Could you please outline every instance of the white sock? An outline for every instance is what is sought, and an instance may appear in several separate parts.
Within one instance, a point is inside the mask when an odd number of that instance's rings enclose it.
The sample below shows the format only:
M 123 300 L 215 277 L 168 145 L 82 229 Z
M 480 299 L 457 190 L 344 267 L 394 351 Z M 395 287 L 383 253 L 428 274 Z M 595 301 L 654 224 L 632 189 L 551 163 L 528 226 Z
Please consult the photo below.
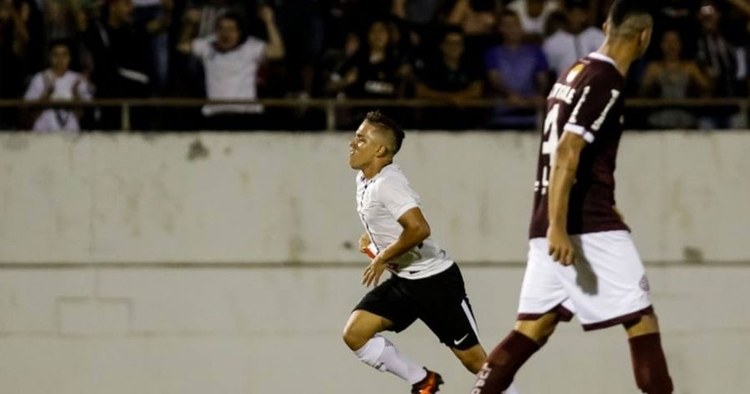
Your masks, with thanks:
M 520 394 L 518 390 L 516 388 L 513 382 L 504 392 L 504 394 Z
M 425 369 L 400 353 L 396 347 L 386 338 L 379 335 L 375 335 L 362 347 L 354 352 L 357 357 L 363 362 L 383 372 L 387 371 L 412 384 L 419 382 L 425 378 L 427 374 Z

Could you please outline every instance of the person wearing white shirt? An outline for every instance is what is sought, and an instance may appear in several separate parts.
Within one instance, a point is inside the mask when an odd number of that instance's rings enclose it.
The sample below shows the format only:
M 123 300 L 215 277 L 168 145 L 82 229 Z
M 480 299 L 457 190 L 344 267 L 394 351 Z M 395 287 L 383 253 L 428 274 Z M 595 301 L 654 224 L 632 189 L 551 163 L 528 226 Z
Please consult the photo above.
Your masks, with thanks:
M 92 96 L 90 86 L 85 76 L 69 69 L 71 58 L 70 48 L 67 43 L 60 41 L 52 44 L 50 52 L 50 68 L 37 73 L 32 78 L 24 97 L 28 101 L 70 101 L 81 100 L 90 101 Z M 62 131 L 75 132 L 80 131 L 79 118 L 80 110 L 65 108 L 50 108 L 42 110 L 34 119 L 32 130 L 36 132 L 53 132 Z
M 245 37 L 242 17 L 229 11 L 218 18 L 216 29 L 216 34 L 191 41 L 190 37 L 184 37 L 178 48 L 182 52 L 191 53 L 203 61 L 205 72 L 206 93 L 209 99 L 257 100 L 257 73 L 263 59 L 279 59 L 284 57 L 285 50 L 281 37 L 275 23 L 272 9 L 265 5 L 260 11 L 260 16 L 267 26 L 269 41 L 268 43 L 254 37 Z M 202 112 L 216 128 L 228 129 L 247 128 L 249 118 L 242 115 L 263 113 L 262 106 L 255 104 L 230 105 L 224 104 L 211 104 L 203 107 Z M 211 118 L 218 121 L 212 122 Z
M 567 18 L 567 27 L 556 32 L 544 41 L 543 49 L 549 65 L 557 76 L 561 75 L 579 59 L 584 57 L 588 54 L 597 50 L 603 42 L 605 37 L 604 33 L 598 28 L 591 26 L 589 9 L 585 3 L 578 1 L 568 5 Z
M 372 259 L 365 271 L 362 282 L 366 286 L 373 284 L 374 288 L 363 297 L 351 314 L 344 330 L 343 340 L 360 361 L 382 372 L 390 372 L 412 385 L 412 393 L 435 394 L 443 382 L 441 376 L 406 357 L 387 339 L 378 333 L 385 331 L 401 332 L 419 318 L 449 348 L 472 374 L 478 374 L 487 356 L 480 344 L 475 320 L 465 290 L 463 279 L 458 266 L 431 235 L 430 227 L 422 212 L 420 199 L 401 170 L 393 161 L 402 144 L 404 133 L 398 124 L 378 111 L 367 113 L 350 144 L 349 165 L 358 172 L 356 178 L 357 211 L 365 230 L 359 241 L 360 250 Z M 386 269 L 391 272 L 391 278 L 378 285 L 380 277 Z M 517 393 L 514 388 L 505 393 Z

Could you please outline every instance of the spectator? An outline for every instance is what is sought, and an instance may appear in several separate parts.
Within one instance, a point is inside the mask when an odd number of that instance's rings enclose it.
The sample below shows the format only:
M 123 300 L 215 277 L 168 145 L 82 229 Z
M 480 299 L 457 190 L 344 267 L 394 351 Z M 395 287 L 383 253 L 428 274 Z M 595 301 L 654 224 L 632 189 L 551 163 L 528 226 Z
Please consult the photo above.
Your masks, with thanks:
M 144 45 L 146 45 L 149 62 L 148 66 L 149 74 L 153 80 L 152 84 L 155 92 L 161 95 L 165 94 L 168 85 L 169 57 L 170 52 L 167 25 L 163 28 L 146 37 Z M 166 4 L 161 0 L 133 0 L 134 9 L 133 14 L 133 24 L 140 30 L 147 30 L 148 24 L 154 21 L 162 19 L 162 13 L 171 13 L 173 5 L 171 1 Z
M 87 21 L 84 39 L 93 63 L 92 80 L 97 89 L 96 96 L 102 98 L 141 98 L 150 96 L 152 92 L 152 78 L 150 74 L 149 41 L 151 36 L 161 33 L 168 28 L 171 22 L 172 0 L 161 0 L 165 11 L 158 18 L 145 25 L 133 25 L 133 7 L 132 0 L 108 0 L 104 13 L 99 6 L 91 9 L 91 18 Z M 98 127 L 107 131 L 121 128 L 119 108 L 103 108 Z M 140 108 L 133 117 L 133 128 L 144 129 L 150 126 L 144 109 Z
M 190 52 L 202 60 L 205 70 L 205 82 L 208 99 L 257 100 L 257 73 L 263 59 L 282 59 L 285 54 L 285 49 L 275 22 L 273 10 L 268 5 L 259 9 L 261 19 L 265 23 L 269 39 L 268 43 L 246 34 L 247 28 L 242 17 L 235 12 L 224 13 L 217 21 L 216 34 L 205 38 L 192 40 L 186 39 L 179 44 L 179 50 L 186 53 Z M 203 107 L 203 115 L 207 117 L 209 128 L 220 130 L 245 130 L 258 128 L 263 107 L 256 104 L 242 105 L 231 105 L 211 104 Z
M 408 74 L 408 66 L 404 65 L 401 58 L 397 55 L 390 43 L 390 35 L 387 22 L 381 20 L 373 21 L 368 30 L 366 44 L 360 45 L 360 49 L 351 57 L 332 75 L 328 86 L 330 90 L 351 98 L 395 98 L 403 95 L 403 80 Z
M 523 32 L 519 16 L 510 10 L 501 13 L 500 22 L 503 44 L 488 50 L 484 57 L 486 71 L 490 86 L 495 96 L 507 99 L 512 106 L 543 105 L 548 82 L 548 66 L 545 56 L 540 48 L 533 45 L 523 44 Z M 509 127 L 532 128 L 536 126 L 536 117 L 534 109 L 515 109 L 502 106 L 496 108 L 490 125 L 496 127 Z
M 548 19 L 551 14 L 559 8 L 558 3 L 554 0 L 516 0 L 508 5 L 508 9 L 515 12 L 519 16 L 523 30 L 525 34 L 536 40 L 540 40 L 544 34 Z
M 497 34 L 498 32 L 498 19 L 497 15 L 502 9 L 502 4 L 491 0 L 457 0 L 444 21 L 448 24 L 462 26 L 465 36 L 466 56 L 480 58 L 491 47 L 497 45 L 501 41 Z
M 251 15 L 248 15 L 248 10 L 253 9 L 248 5 L 243 6 L 242 2 L 238 0 L 190 0 L 188 3 L 184 18 L 184 23 L 180 42 L 187 37 L 190 39 L 208 37 L 215 34 L 218 21 L 220 17 L 228 12 L 232 12 L 236 14 L 244 20 L 248 20 Z M 253 3 L 251 0 L 247 3 Z
M 694 58 L 696 50 L 697 34 L 701 29 L 695 16 L 699 2 L 692 0 L 665 0 L 662 5 L 657 8 L 654 17 L 655 18 L 653 40 L 656 42 L 660 42 L 662 34 L 668 31 L 676 31 L 683 40 L 683 55 L 687 58 Z M 659 57 L 659 46 L 652 45 L 646 57 L 653 59 Z
M 713 97 L 740 97 L 746 94 L 747 82 L 747 62 L 745 50 L 741 47 L 735 47 L 724 35 L 721 30 L 722 13 L 713 1 L 704 0 L 701 5 L 698 18 L 701 24 L 701 31 L 697 45 L 698 50 L 697 59 L 711 80 L 714 87 L 713 92 Z M 701 120 L 701 128 L 730 128 L 731 116 L 737 112 L 735 107 L 730 108 L 712 108 L 710 116 L 704 116 Z
M 338 97 L 369 99 L 390 99 L 404 96 L 406 86 L 405 82 L 411 75 L 410 67 L 403 60 L 392 45 L 390 32 L 387 21 L 380 19 L 370 23 L 367 31 L 366 38 L 361 39 L 359 48 L 355 54 L 346 60 L 331 76 L 327 87 L 328 91 L 336 93 Z M 353 110 L 345 109 L 339 110 L 339 117 L 342 121 L 339 126 L 343 128 L 353 126 L 365 114 L 359 107 Z
M 682 99 L 692 96 L 702 96 L 708 94 L 710 87 L 710 82 L 694 61 L 681 59 L 682 41 L 678 31 L 674 30 L 666 32 L 662 35 L 661 46 L 663 57 L 661 61 L 651 62 L 647 67 L 641 87 L 641 96 L 669 99 Z M 657 128 L 693 128 L 696 124 L 696 117 L 690 112 L 683 109 L 664 109 L 653 113 L 648 119 L 649 126 Z
M 591 25 L 589 9 L 587 4 L 582 1 L 573 1 L 567 8 L 567 26 L 562 30 L 558 31 L 544 41 L 543 48 L 551 69 L 558 76 L 562 74 L 579 59 L 598 49 L 604 40 L 604 35 L 601 30 Z
M 477 99 L 482 96 L 482 79 L 481 72 L 476 65 L 464 58 L 464 35 L 462 30 L 458 27 L 446 29 L 440 47 L 440 56 L 435 59 L 419 62 L 417 68 L 418 81 L 416 87 L 416 97 L 443 101 L 449 104 L 461 105 L 466 100 Z M 441 108 L 421 112 L 425 115 L 420 123 L 427 127 L 450 129 L 467 129 L 474 111 L 456 108 L 451 105 L 449 108 Z
M 37 73 L 33 78 L 24 96 L 24 100 L 51 101 L 73 101 L 82 100 L 89 101 L 91 97 L 91 89 L 85 77 L 81 74 L 70 70 L 71 54 L 71 48 L 69 44 L 63 41 L 56 41 L 51 45 L 50 54 L 50 68 Z M 34 120 L 32 129 L 37 132 L 52 132 L 63 131 L 76 132 L 80 130 L 79 121 L 82 111 L 74 109 L 54 108 L 47 108 L 38 113 Z

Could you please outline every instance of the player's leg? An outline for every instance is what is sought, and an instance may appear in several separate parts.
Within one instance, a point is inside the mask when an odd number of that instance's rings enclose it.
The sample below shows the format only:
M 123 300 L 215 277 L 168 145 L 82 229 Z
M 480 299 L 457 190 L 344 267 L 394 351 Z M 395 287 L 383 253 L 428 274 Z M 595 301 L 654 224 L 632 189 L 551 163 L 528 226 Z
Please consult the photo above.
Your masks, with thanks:
M 644 315 L 638 320 L 624 323 L 629 340 L 633 370 L 638 388 L 643 392 L 649 394 L 671 394 L 674 389 L 661 343 L 661 338 L 656 313 Z
M 558 266 L 557 270 L 586 331 L 609 327 L 624 324 L 629 337 L 634 373 L 639 389 L 648 394 L 671 394 L 673 389 L 661 343 L 658 325 L 649 296 L 649 287 L 644 267 L 628 232 L 624 231 L 605 232 L 586 234 L 572 239 L 579 252 L 579 256 L 574 266 L 566 267 Z
M 463 350 L 455 348 L 451 348 L 452 351 L 466 369 L 470 372 L 474 374 L 478 373 L 484 363 L 487 356 L 486 352 L 480 344 L 477 344 L 468 349 Z
M 553 268 L 554 263 L 548 255 L 546 239 L 535 239 L 530 241 L 529 258 L 520 295 L 518 320 L 514 328 L 490 353 L 478 376 L 471 394 L 483 394 L 512 393 L 515 389 L 512 385 L 516 373 L 529 358 L 543 346 L 554 331 L 559 321 L 572 319 L 571 306 L 567 305 L 567 296 Z
M 424 367 L 416 363 L 401 353 L 387 338 L 378 334 L 386 329 L 398 332 L 409 326 L 416 318 L 408 299 L 404 299 L 404 292 L 399 287 L 398 281 L 389 279 L 368 293 L 357 306 L 350 316 L 343 333 L 343 339 L 346 344 L 362 362 L 382 372 L 389 372 L 399 377 L 412 385 L 426 379 L 428 374 Z

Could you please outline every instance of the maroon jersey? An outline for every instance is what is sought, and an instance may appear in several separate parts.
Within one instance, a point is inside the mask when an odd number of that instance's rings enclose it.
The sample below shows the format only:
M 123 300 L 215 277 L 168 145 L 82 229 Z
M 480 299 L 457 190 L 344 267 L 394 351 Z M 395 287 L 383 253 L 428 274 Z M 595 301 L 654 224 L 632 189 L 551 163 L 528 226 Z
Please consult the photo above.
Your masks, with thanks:
M 624 102 L 622 94 L 625 80 L 616 68 L 613 60 L 599 53 L 592 53 L 575 64 L 557 80 L 547 99 L 547 112 L 542 133 L 535 187 L 534 206 L 530 229 L 530 238 L 545 237 L 549 225 L 548 210 L 548 196 L 550 175 L 558 142 L 565 131 L 580 135 L 589 144 L 582 150 L 576 175 L 569 199 L 567 231 L 570 235 L 615 230 L 629 230 L 614 210 L 615 200 L 614 196 L 615 186 L 614 174 L 617 151 L 622 131 L 622 117 Z

